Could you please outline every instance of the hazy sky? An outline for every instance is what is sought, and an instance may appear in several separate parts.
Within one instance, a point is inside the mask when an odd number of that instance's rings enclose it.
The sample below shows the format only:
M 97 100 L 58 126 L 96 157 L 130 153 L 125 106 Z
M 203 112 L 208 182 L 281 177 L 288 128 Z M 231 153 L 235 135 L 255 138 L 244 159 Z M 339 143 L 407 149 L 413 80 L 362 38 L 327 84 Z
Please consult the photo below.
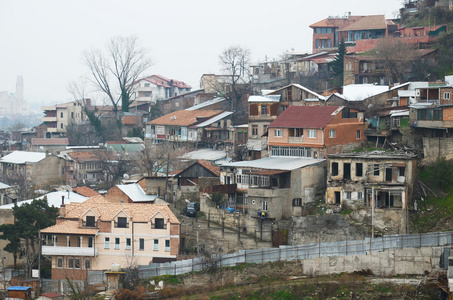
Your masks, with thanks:
M 203 73 L 219 73 L 218 56 L 226 47 L 237 45 L 250 49 L 253 61 L 276 58 L 286 50 L 293 50 L 297 52 L 311 52 L 312 30 L 307 26 L 330 16 L 342 16 L 348 11 L 355 15 L 370 15 L 385 14 L 387 18 L 395 18 L 403 0 L 325 0 L 311 1 L 305 0 L 279 1 L 257 0 L 231 0 L 227 1 L 205 0 L 166 1 L 114 0 L 0 0 L 0 91 L 14 92 L 17 75 L 23 75 L 25 86 L 25 99 L 31 103 L 52 104 L 74 100 L 67 90 L 68 83 L 88 73 L 82 61 L 82 51 L 94 48 L 103 48 L 110 37 L 136 35 L 143 46 L 148 49 L 154 64 L 146 75 L 157 74 L 186 82 L 195 89 L 199 88 L 199 80 Z

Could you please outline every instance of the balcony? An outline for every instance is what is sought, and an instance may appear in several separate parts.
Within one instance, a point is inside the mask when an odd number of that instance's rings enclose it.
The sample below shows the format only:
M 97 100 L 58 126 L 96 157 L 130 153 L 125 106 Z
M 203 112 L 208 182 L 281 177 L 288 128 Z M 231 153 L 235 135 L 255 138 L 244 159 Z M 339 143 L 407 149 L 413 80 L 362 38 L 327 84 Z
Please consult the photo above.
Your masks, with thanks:
M 56 116 L 54 117 L 42 117 L 42 122 L 57 122 L 57 118 Z
M 303 137 L 288 137 L 288 143 L 303 143 Z
M 97 256 L 97 248 L 89 247 L 73 247 L 51 246 L 42 246 L 42 254 L 45 255 L 51 255 L 72 256 Z

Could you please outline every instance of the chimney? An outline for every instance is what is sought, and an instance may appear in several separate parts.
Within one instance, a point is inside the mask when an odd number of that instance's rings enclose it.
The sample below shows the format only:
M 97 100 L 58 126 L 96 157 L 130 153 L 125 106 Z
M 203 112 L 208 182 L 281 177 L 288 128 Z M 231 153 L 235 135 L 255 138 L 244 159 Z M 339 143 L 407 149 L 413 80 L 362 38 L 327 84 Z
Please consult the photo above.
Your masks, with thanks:
M 62 203 L 59 210 L 59 215 L 60 217 L 64 217 L 65 215 L 65 207 L 64 200 L 65 196 L 63 194 L 62 197 Z

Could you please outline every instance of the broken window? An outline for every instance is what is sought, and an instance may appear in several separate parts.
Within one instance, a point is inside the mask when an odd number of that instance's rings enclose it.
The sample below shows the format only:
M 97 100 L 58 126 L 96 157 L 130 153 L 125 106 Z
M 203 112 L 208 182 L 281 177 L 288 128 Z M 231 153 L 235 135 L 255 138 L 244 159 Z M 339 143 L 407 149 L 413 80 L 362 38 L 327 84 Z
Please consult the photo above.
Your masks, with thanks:
M 332 162 L 331 173 L 332 176 L 338 176 L 338 163 L 336 162 Z
M 344 167 L 343 173 L 344 171 L 343 178 L 344 179 L 351 179 L 351 164 L 349 163 L 344 163 L 343 169 Z
M 360 177 L 363 176 L 363 164 L 361 163 L 356 163 L 356 176 Z

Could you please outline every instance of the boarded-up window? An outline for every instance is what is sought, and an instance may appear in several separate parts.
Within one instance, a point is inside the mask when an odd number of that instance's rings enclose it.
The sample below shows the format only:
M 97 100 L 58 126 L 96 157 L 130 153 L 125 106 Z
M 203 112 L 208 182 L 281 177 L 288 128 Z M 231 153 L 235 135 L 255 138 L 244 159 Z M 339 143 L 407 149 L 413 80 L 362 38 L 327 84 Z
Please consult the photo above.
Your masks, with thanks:
M 250 115 L 258 115 L 258 105 L 256 104 L 250 104 Z
M 270 112 L 271 116 L 277 116 L 277 103 L 273 103 L 271 106 Z

